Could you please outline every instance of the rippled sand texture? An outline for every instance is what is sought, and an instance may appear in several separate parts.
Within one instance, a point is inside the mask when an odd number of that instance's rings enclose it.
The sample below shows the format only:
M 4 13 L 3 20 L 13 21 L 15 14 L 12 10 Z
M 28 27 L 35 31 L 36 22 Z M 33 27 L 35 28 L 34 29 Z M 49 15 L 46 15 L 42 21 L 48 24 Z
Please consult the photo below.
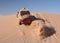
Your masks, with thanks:
M 53 14 L 43 13 L 32 13 L 32 15 L 36 16 L 38 18 L 43 18 L 45 20 L 45 24 L 41 21 L 39 20 L 33 21 L 31 25 L 30 26 L 20 25 L 18 23 L 18 18 L 17 20 L 16 15 L 4 16 L 0 16 L 0 43 L 60 43 L 60 15 Z

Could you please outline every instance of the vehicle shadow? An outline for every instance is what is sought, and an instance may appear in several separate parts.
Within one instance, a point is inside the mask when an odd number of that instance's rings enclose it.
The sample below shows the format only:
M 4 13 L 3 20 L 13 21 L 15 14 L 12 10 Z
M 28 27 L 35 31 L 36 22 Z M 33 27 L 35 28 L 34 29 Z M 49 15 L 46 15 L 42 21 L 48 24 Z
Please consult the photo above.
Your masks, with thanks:
M 55 31 L 54 27 L 43 26 L 43 28 L 41 28 L 40 33 L 41 31 L 40 37 L 41 35 L 43 39 L 51 36 L 57 32 Z

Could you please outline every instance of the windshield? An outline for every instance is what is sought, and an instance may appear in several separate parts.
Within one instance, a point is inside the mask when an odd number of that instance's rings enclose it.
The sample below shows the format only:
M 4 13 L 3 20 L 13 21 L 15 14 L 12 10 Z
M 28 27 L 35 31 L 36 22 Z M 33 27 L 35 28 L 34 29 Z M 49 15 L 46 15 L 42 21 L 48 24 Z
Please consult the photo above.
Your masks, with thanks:
M 25 15 L 29 15 L 31 13 L 28 11 L 22 11 L 20 12 L 21 16 Z

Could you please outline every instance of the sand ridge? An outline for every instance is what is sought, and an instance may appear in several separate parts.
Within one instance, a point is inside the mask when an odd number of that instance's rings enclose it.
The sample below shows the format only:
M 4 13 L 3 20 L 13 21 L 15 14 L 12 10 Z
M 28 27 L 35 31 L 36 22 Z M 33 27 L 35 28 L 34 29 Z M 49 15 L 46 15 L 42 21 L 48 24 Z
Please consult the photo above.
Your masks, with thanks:
M 50 22 L 49 26 L 51 24 L 54 28 L 56 30 L 56 34 L 52 35 L 52 36 L 47 38 L 43 40 L 40 40 L 41 37 L 39 36 L 40 34 L 40 30 L 42 26 L 42 22 L 38 21 L 34 21 L 31 26 L 30 26 L 20 25 L 22 26 L 19 25 L 17 20 L 18 20 L 16 17 L 16 15 L 6 16 L 0 17 L 0 43 L 60 43 L 60 36 L 59 38 L 60 34 L 60 30 L 59 32 L 60 28 L 59 30 L 60 26 L 60 23 L 59 25 L 60 19 L 59 20 L 60 16 L 60 15 L 47 14 L 43 13 L 32 13 L 32 15 L 35 15 L 33 16 L 44 18 L 46 21 L 46 19 Z M 37 14 L 38 14 L 38 15 L 37 16 Z

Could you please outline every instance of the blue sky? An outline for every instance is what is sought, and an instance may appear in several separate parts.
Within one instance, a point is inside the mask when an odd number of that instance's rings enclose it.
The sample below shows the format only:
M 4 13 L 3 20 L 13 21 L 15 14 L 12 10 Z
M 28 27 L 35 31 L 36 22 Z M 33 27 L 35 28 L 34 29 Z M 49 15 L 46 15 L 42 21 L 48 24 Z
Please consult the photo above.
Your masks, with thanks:
M 24 7 L 28 8 L 31 12 L 42 12 L 55 13 L 60 14 L 60 0 L 0 0 L 0 15 L 5 15 L 16 14 L 18 10 Z

